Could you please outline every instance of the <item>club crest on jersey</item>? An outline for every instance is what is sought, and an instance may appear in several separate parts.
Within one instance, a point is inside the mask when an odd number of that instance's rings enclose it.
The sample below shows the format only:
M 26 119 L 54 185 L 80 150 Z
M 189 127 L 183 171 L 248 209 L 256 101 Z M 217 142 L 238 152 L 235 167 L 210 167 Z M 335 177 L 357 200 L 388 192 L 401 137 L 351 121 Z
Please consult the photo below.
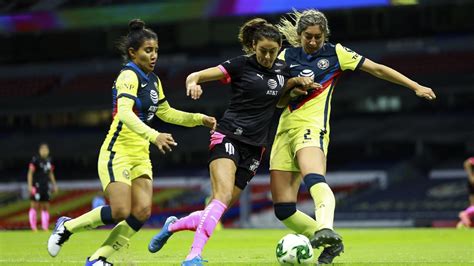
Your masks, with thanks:
M 304 70 L 300 72 L 298 76 L 303 77 L 312 77 L 314 80 L 314 72 L 312 70 L 308 69 L 304 69 Z
M 156 91 L 154 90 L 150 90 L 150 97 L 153 103 L 153 104 L 157 104 L 158 102 L 158 95 Z
M 324 70 L 328 68 L 329 66 L 329 61 L 326 59 L 320 59 L 317 63 L 318 68 L 322 70 Z

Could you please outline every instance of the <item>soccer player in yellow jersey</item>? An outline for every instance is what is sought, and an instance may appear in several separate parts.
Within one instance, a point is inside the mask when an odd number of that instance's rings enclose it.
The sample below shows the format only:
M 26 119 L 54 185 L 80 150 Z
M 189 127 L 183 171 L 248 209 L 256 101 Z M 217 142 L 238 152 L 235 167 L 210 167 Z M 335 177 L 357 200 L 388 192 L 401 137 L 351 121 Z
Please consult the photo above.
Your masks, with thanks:
M 158 41 L 156 33 L 145 27 L 144 21 L 135 19 L 129 22 L 129 34 L 121 40 L 119 47 L 127 62 L 115 82 L 112 90 L 113 98 L 113 120 L 109 131 L 100 151 L 98 163 L 98 171 L 103 188 L 111 205 L 102 206 L 73 219 L 66 217 L 59 218 L 53 232 L 48 241 L 48 252 L 53 257 L 58 254 L 63 243 L 68 240 L 71 234 L 106 224 L 117 224 L 100 248 L 93 253 L 86 261 L 86 265 L 111 265 L 107 260 L 114 252 L 126 245 L 131 237 L 139 230 L 150 215 L 152 196 L 152 168 L 149 156 L 149 142 L 154 143 L 162 153 L 170 151 L 172 147 L 177 145 L 171 134 L 159 132 L 148 126 L 156 114 L 161 120 L 166 122 L 189 127 L 204 125 L 214 130 L 216 125 L 215 118 L 197 113 L 187 113 L 171 108 L 166 99 L 159 79 L 153 72 L 158 55 Z
M 332 263 L 333 259 L 343 251 L 342 238 L 333 231 L 333 223 L 335 204 L 335 198 L 325 179 L 326 169 L 326 156 L 328 149 L 330 128 L 329 119 L 331 108 L 331 98 L 336 82 L 342 71 L 359 69 L 381 79 L 401 85 L 414 91 L 417 96 L 433 101 L 436 97 L 433 90 L 417 83 L 391 68 L 374 62 L 339 44 L 334 45 L 328 42 L 329 32 L 328 23 L 324 14 L 312 8 L 301 13 L 296 11 L 290 15 L 290 20 L 283 18 L 278 27 L 293 47 L 283 50 L 279 56 L 290 67 L 290 76 L 300 76 L 313 77 L 314 81 L 322 85 L 321 89 L 308 91 L 307 95 L 292 98 L 281 116 L 270 158 L 271 185 L 275 214 L 287 227 L 310 238 L 313 248 L 325 247 L 318 259 L 318 263 Z M 296 209 L 297 194 L 302 178 L 314 201 L 316 220 Z

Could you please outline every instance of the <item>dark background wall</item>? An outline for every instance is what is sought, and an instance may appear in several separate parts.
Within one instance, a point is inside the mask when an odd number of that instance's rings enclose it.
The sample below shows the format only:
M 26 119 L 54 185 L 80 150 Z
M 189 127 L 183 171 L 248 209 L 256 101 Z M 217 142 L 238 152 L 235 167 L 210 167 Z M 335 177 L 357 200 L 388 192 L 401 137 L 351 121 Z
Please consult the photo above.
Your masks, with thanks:
M 361 72 L 345 73 L 333 96 L 331 143 L 327 170 L 385 169 L 406 161 L 420 169 L 447 168 L 460 168 L 463 160 L 474 153 L 474 94 L 472 85 L 474 80 L 474 23 L 471 17 L 474 12 L 473 1 L 420 1 L 417 5 L 364 7 L 321 10 L 327 15 L 332 33 L 330 42 L 338 42 L 377 62 L 393 67 L 418 82 L 434 89 L 439 99 L 431 103 L 419 99 L 409 90 L 377 79 Z M 93 24 L 99 17 L 83 17 L 78 25 L 64 25 L 57 21 L 49 27 L 37 25 L 39 20 L 11 27 L 12 18 L 24 14 L 55 14 L 59 16 L 81 10 L 87 15 L 88 10 L 109 9 L 154 5 L 153 1 L 55 1 L 56 5 L 43 1 L 0 1 L 0 129 L 0 181 L 23 180 L 26 176 L 27 164 L 41 141 L 48 142 L 57 165 L 58 177 L 62 179 L 85 179 L 96 178 L 96 163 L 98 151 L 111 122 L 111 86 L 121 66 L 121 59 L 115 45 L 118 38 L 127 33 L 127 19 L 119 23 Z M 196 102 L 185 97 L 185 76 L 195 70 L 213 66 L 242 53 L 237 41 L 238 28 L 246 20 L 255 16 L 263 17 L 276 24 L 283 13 L 235 15 L 180 16 L 164 21 L 143 18 L 159 34 L 160 57 L 155 71 L 162 80 L 167 97 L 174 108 L 221 116 L 229 98 L 229 88 L 218 83 L 205 84 L 203 98 Z M 154 126 L 161 131 L 172 132 L 180 145 L 170 154 L 162 157 L 153 146 L 151 149 L 155 175 L 193 175 L 206 174 L 208 131 L 203 128 L 187 129 L 156 122 Z M 161 1 L 165 4 L 186 6 L 186 1 Z M 148 14 L 140 8 L 142 16 L 159 17 L 160 13 Z M 192 14 L 194 6 L 189 3 L 189 8 L 180 12 Z M 120 16 L 134 17 L 134 12 L 116 14 Z M 215 6 L 224 1 L 206 1 Z M 261 173 L 267 172 L 266 161 L 261 169 Z

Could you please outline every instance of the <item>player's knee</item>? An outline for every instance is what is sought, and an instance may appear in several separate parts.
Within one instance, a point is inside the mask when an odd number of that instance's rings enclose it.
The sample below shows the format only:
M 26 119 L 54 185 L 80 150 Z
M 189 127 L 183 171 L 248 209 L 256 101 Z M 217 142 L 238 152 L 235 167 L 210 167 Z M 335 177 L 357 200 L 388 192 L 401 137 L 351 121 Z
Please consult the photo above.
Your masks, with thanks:
M 130 216 L 130 209 L 125 207 L 112 207 L 112 217 L 114 221 L 118 222 L 122 221 L 126 219 Z
M 132 215 L 141 221 L 145 221 L 148 220 L 151 215 L 151 206 L 136 206 L 138 207 L 134 207 L 132 211 Z
M 326 183 L 325 177 L 322 175 L 314 173 L 310 173 L 310 174 L 305 175 L 303 179 L 306 186 L 309 191 L 311 187 L 319 183 Z
M 296 203 L 294 202 L 289 202 L 285 203 L 278 203 L 274 204 L 274 208 L 275 216 L 281 221 L 282 221 L 288 218 L 293 215 L 296 211 Z

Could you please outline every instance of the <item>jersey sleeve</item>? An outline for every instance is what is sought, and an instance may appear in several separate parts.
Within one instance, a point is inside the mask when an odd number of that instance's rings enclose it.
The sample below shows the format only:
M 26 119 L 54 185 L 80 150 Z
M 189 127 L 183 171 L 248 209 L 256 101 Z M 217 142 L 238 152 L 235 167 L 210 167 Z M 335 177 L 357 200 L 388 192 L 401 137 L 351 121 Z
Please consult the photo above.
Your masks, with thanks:
M 337 45 L 336 43 L 336 52 L 338 60 L 340 65 L 340 69 L 344 71 L 347 70 L 354 70 L 360 67 L 363 63 L 365 59 L 366 58 L 358 54 L 350 49 L 345 47 L 338 43 Z
M 237 77 L 241 74 L 246 61 L 246 60 L 245 56 L 240 56 L 232 59 L 230 59 L 220 64 L 218 67 L 224 74 L 225 76 L 221 81 L 226 84 L 231 82 L 232 79 Z
M 135 100 L 137 96 L 138 86 L 138 82 L 139 83 L 137 75 L 131 70 L 123 70 L 119 75 L 116 81 L 116 82 L 115 86 L 117 90 L 117 98 L 124 97 L 131 98 L 129 99 Z
M 169 123 L 188 127 L 192 127 L 196 126 L 203 125 L 203 114 L 197 113 L 191 113 L 185 112 L 172 108 L 167 101 L 162 88 L 161 82 L 159 80 L 158 85 L 158 93 L 159 95 L 158 108 L 155 114 L 159 118 L 165 122 Z
M 35 171 L 36 167 L 36 158 L 35 156 L 33 157 L 32 158 L 29 164 L 28 168 L 34 171 Z

